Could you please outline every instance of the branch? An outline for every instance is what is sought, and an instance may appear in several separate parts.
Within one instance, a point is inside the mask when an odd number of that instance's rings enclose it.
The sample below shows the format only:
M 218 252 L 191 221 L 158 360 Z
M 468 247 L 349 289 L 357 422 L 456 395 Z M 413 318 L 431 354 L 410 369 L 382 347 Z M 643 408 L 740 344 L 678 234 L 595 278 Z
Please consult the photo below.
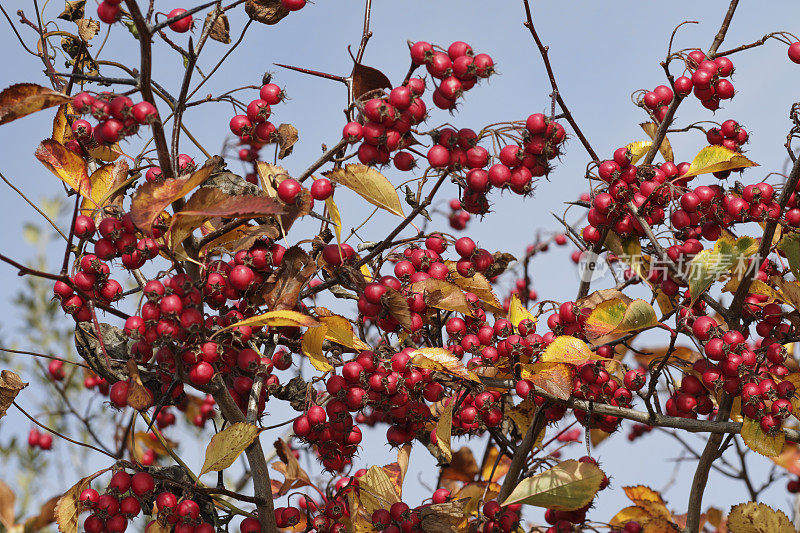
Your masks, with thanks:
M 551 86 L 557 102 L 562 110 L 565 118 L 573 129 L 588 153 L 593 160 L 599 161 L 599 158 L 580 129 L 566 105 L 558 89 L 554 74 L 549 60 L 548 53 L 549 47 L 543 45 L 536 32 L 533 24 L 529 0 L 523 0 L 525 10 L 527 19 L 524 24 L 529 30 L 538 47 L 546 68 Z
M 733 16 L 739 2 L 739 0 L 732 0 L 721 26 L 707 54 L 708 59 L 713 59 L 717 56 L 716 52 L 723 41 L 729 28 Z
M 545 410 L 544 404 L 538 408 L 538 409 L 520 445 L 517 447 L 502 486 L 497 497 L 497 502 L 503 502 L 511 493 L 516 486 L 520 474 L 537 439 L 537 437 L 546 423 Z

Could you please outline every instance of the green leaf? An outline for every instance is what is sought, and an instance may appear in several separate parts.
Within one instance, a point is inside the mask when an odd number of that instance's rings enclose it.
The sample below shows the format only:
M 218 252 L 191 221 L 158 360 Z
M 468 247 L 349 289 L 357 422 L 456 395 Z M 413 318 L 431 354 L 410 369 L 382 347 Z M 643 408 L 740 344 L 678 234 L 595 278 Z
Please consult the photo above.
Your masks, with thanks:
M 592 463 L 584 463 L 573 460 L 567 460 L 544 472 L 535 476 L 525 479 L 518 484 L 507 499 L 500 505 L 504 506 L 519 503 L 565 511 L 576 510 L 590 503 L 598 491 L 605 476 L 602 470 Z
M 729 170 L 738 170 L 746 167 L 759 166 L 741 154 L 733 151 L 723 146 L 714 145 L 703 148 L 694 158 L 688 171 L 680 177 L 685 178 L 700 175 L 700 174 L 718 172 Z
M 586 321 L 585 329 L 589 338 L 597 338 L 614 333 L 624 333 L 650 327 L 658 323 L 655 311 L 651 305 L 645 301 L 640 299 L 629 301 L 617 298 L 600 303 L 591 313 Z
M 729 271 L 732 267 L 736 266 L 757 251 L 759 244 L 754 238 L 745 236 L 734 241 L 728 233 L 716 241 L 713 250 L 703 250 L 690 262 L 689 269 L 688 282 L 693 302 L 716 281 L 720 276 Z
M 773 435 L 769 435 L 764 432 L 761 427 L 759 421 L 752 419 L 748 417 L 744 417 L 741 435 L 745 443 L 749 448 L 758 453 L 767 457 L 773 457 L 778 456 L 782 452 L 785 441 L 785 435 L 783 431 L 779 431 Z
M 784 252 L 788 261 L 790 267 L 796 279 L 800 281 L 800 233 L 791 233 L 784 236 L 777 245 L 778 249 Z

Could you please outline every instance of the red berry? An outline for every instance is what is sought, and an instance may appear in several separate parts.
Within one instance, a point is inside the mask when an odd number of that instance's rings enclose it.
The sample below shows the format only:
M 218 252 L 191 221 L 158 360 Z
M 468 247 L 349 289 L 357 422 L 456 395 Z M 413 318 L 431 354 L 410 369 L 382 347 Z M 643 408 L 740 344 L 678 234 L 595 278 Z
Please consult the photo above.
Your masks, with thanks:
M 298 181 L 291 178 L 287 178 L 280 182 L 277 189 L 277 194 L 281 201 L 288 204 L 293 204 L 296 202 L 302 191 L 302 187 Z
M 185 33 L 193 26 L 193 19 L 191 15 L 187 15 L 169 24 L 170 29 L 178 33 Z M 167 14 L 167 18 L 172 18 L 180 15 L 186 13 L 187 9 L 175 8 Z

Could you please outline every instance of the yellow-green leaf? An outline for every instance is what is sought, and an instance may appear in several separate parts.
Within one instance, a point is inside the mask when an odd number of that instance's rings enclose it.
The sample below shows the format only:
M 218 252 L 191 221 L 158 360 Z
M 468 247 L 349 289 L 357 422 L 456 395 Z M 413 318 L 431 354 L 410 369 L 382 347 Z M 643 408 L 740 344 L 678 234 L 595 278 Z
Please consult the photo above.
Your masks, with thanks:
M 530 312 L 530 311 L 523 306 L 517 294 L 513 294 L 510 301 L 508 315 L 508 319 L 514 327 L 518 327 L 521 322 L 525 320 L 530 320 L 536 323 L 537 319 Z
M 785 441 L 785 435 L 783 431 L 779 431 L 773 435 L 769 435 L 764 432 L 761 427 L 759 421 L 752 419 L 748 417 L 744 417 L 741 433 L 742 438 L 747 446 L 754 451 L 767 457 L 773 457 L 778 456 L 782 452 Z
M 723 146 L 715 145 L 704 147 L 695 157 L 688 171 L 680 177 L 685 178 L 707 173 L 719 172 L 729 170 L 735 170 L 747 167 L 758 166 L 757 164 L 751 161 L 741 154 Z
M 479 382 L 480 380 L 475 373 L 466 369 L 460 359 L 444 348 L 421 348 L 410 353 L 411 364 L 418 367 L 434 370 L 472 381 Z
M 389 212 L 399 216 L 404 216 L 399 197 L 391 182 L 374 168 L 359 164 L 350 164 L 342 168 L 334 169 L 323 174 L 328 178 L 354 191 L 370 203 Z
M 372 466 L 367 471 L 359 480 L 359 485 L 360 501 L 369 516 L 377 509 L 388 509 L 392 504 L 401 501 L 395 487 L 386 471 L 382 468 L 378 466 Z
M 256 439 L 260 432 L 257 426 L 243 422 L 238 422 L 224 429 L 213 436 L 206 449 L 204 462 L 200 475 L 213 471 L 220 471 L 231 466 L 241 453 Z
M 439 418 L 436 425 L 436 445 L 441 452 L 445 463 L 449 463 L 452 459 L 451 441 L 452 425 L 452 416 L 453 404 L 449 403 L 439 415 Z
M 566 363 L 575 365 L 579 365 L 591 360 L 599 360 L 603 358 L 592 352 L 586 343 L 578 338 L 566 335 L 563 335 L 556 338 L 550 343 L 542 354 L 539 359 L 539 363 Z
M 800 233 L 789 233 L 781 239 L 777 246 L 778 249 L 784 252 L 795 279 L 800 280 Z
M 652 145 L 652 141 L 638 141 L 626 145 L 626 149 L 630 152 L 631 156 L 631 164 L 634 164 L 647 154 Z
M 775 510 L 763 503 L 748 502 L 733 506 L 728 516 L 727 529 L 732 533 L 797 533 L 791 521 L 781 510 Z
M 576 510 L 591 502 L 598 490 L 605 475 L 602 470 L 592 463 L 584 463 L 573 460 L 567 460 L 540 474 L 525 479 L 518 484 L 509 496 L 501 505 L 505 506 L 510 504 L 519 503 L 565 511 Z
M 333 366 L 326 360 L 323 353 L 322 346 L 326 336 L 327 328 L 324 324 L 319 326 L 310 328 L 303 334 L 301 342 L 301 351 L 307 356 L 314 367 L 321 372 L 328 372 L 333 370 Z
M 653 326 L 658 323 L 655 311 L 650 304 L 643 300 L 639 299 L 628 302 L 621 299 L 612 299 L 601 303 L 594 309 L 586 320 L 585 329 L 589 338 L 594 339 L 613 333 L 624 333 Z
M 740 264 L 746 262 L 748 257 L 754 254 L 758 249 L 758 241 L 751 237 L 746 236 L 733 240 L 730 234 L 726 234 L 716 241 L 713 249 L 701 251 L 691 262 L 689 266 L 688 282 L 693 302 L 721 276 L 733 268 L 739 268 Z

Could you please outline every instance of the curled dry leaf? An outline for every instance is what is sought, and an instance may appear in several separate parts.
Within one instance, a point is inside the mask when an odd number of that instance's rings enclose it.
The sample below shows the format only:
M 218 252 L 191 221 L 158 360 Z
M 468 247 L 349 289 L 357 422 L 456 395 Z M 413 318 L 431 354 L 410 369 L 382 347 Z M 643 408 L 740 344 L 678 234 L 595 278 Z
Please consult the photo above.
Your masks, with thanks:
M 285 251 L 281 269 L 274 284 L 268 293 L 264 296 L 267 307 L 273 310 L 284 310 L 297 308 L 299 293 L 316 271 L 316 266 L 308 254 L 298 246 L 293 246 Z
M 281 485 L 277 493 L 274 494 L 275 497 L 284 495 L 297 488 L 311 484 L 307 473 L 301 468 L 290 447 L 281 437 L 273 443 L 280 462 L 271 464 L 273 469 L 280 472 L 284 475 L 284 481 Z
M 303 354 L 307 356 L 314 367 L 321 372 L 331 372 L 334 368 L 326 359 L 323 352 L 323 343 L 326 337 L 327 329 L 326 325 L 319 325 L 321 326 L 309 328 L 303 335 L 301 342 L 301 350 Z
M 412 292 L 424 294 L 426 304 L 430 307 L 451 311 L 468 315 L 474 317 L 474 312 L 466 300 L 464 292 L 456 285 L 443 280 L 433 278 L 430 278 L 414 283 L 411 288 Z
M 323 175 L 355 192 L 370 203 L 389 212 L 399 216 L 405 216 L 396 190 L 389 180 L 374 168 L 359 164 L 350 164 L 342 168 L 335 169 L 323 173 Z
M 86 42 L 90 41 L 100 32 L 100 23 L 90 18 L 82 18 L 76 21 L 79 36 Z
M 531 320 L 535 323 L 537 322 L 537 318 L 532 315 L 522 304 L 517 294 L 513 294 L 509 304 L 508 319 L 514 327 L 518 327 L 521 322 L 525 320 Z
M 84 18 L 86 0 L 66 0 L 64 9 L 61 14 L 59 14 L 57 18 L 68 21 L 74 22 L 80 19 Z
M 493 257 L 494 261 L 490 267 L 483 273 L 485 277 L 492 278 L 505 272 L 509 265 L 517 261 L 514 255 L 504 252 L 494 252 Z
M 97 477 L 110 470 L 110 468 L 106 468 L 82 479 L 68 490 L 64 495 L 60 497 L 55 506 L 55 520 L 61 533 L 77 533 L 78 529 L 78 517 L 80 509 L 79 501 L 79 497 L 82 491 L 89 487 L 90 482 Z
M 728 516 L 727 529 L 732 533 L 797 533 L 792 522 L 782 511 L 773 509 L 766 504 L 754 502 L 748 502 L 733 506 Z
M 436 424 L 436 444 L 441 453 L 444 463 L 450 463 L 453 455 L 451 448 L 452 420 L 453 403 L 449 403 L 438 416 L 438 420 Z
M 206 17 L 204 24 L 204 28 L 210 24 L 212 24 L 209 34 L 210 38 L 224 44 L 228 44 L 231 42 L 230 35 L 230 23 L 225 13 L 221 13 L 217 16 L 213 10 Z
M 622 487 L 628 498 L 637 506 L 643 509 L 653 518 L 659 518 L 671 523 L 673 518 L 661 496 L 660 493 L 646 486 L 641 485 L 637 486 L 630 486 Z
M 473 277 L 467 278 L 460 275 L 456 269 L 456 263 L 452 261 L 446 261 L 445 263 L 448 267 L 450 277 L 454 283 L 466 292 L 474 293 L 484 304 L 487 308 L 486 310 L 491 312 L 499 316 L 505 316 L 505 310 L 492 289 L 490 283 L 485 276 L 480 273 L 475 273 Z
M 674 154 L 670 143 L 667 137 L 665 136 L 659 148 L 659 150 L 666 161 L 674 161 Z M 645 132 L 654 140 L 658 126 L 652 122 L 648 122 L 639 124 Z
M 29 83 L 19 83 L 11 86 L 0 92 L 0 125 L 7 123 L 44 109 L 64 104 L 71 101 L 71 97 L 45 87 Z
M 374 91 L 381 89 L 392 89 L 392 82 L 379 70 L 362 64 L 355 63 L 351 74 L 353 99 L 358 100 L 363 96 Z
M 291 124 L 282 124 L 277 128 L 276 132 L 278 139 L 279 150 L 278 159 L 282 159 L 291 154 L 293 147 L 299 140 L 299 134 L 297 129 Z
M 584 463 L 573 460 L 567 460 L 537 475 L 522 480 L 502 504 L 507 505 L 515 503 L 520 503 L 566 511 L 578 509 L 589 503 L 595 496 L 605 475 L 597 466 L 591 463 Z
M 72 115 L 76 114 L 70 102 L 60 106 L 59 107 L 53 121 L 53 132 L 52 139 L 61 144 L 65 144 L 74 138 L 71 127 L 67 119 L 67 115 Z
M 680 176 L 686 178 L 707 173 L 719 172 L 729 170 L 737 170 L 758 165 L 739 153 L 722 146 L 712 145 L 704 148 L 695 156 L 688 171 Z
M 389 313 L 402 327 L 409 331 L 412 326 L 410 310 L 405 296 L 401 293 L 391 288 L 388 288 L 383 298 L 383 302 Z
M 286 310 L 281 310 L 277 311 L 271 311 L 245 319 L 229 326 L 227 329 L 243 326 L 266 326 L 281 327 L 285 326 L 296 327 L 315 327 L 319 325 L 319 321 L 312 317 L 296 311 Z
M 460 499 L 438 504 L 433 504 L 422 507 L 419 512 L 421 529 L 427 533 L 459 533 L 466 530 L 467 522 L 467 516 L 465 510 L 470 501 L 470 497 Z
M 466 447 L 462 447 L 453 454 L 449 465 L 443 468 L 441 472 L 441 476 L 443 480 L 452 480 L 467 483 L 475 480 L 475 478 L 479 471 L 478 465 L 470 448 Z
M 6 412 L 13 402 L 20 391 L 29 385 L 28 383 L 24 383 L 16 373 L 8 370 L 4 370 L 0 372 L 0 419 L 5 416 Z
M 245 5 L 245 12 L 251 19 L 264 24 L 271 25 L 277 24 L 282 19 L 289 15 L 290 11 L 284 8 L 280 0 L 246 0 Z
M 190 175 L 185 177 L 166 180 L 162 182 L 148 182 L 137 189 L 133 196 L 130 210 L 131 218 L 135 225 L 144 231 L 149 232 L 156 218 L 173 202 L 184 197 L 190 192 L 207 180 L 211 175 L 221 158 L 215 156 L 211 161 Z
M 637 141 L 626 145 L 626 149 L 630 152 L 631 156 L 631 164 L 635 164 L 637 162 L 648 152 L 652 145 L 652 141 Z
M 438 371 L 449 375 L 476 382 L 480 381 L 477 375 L 473 372 L 466 369 L 460 359 L 456 357 L 453 353 L 443 348 L 422 348 L 414 351 L 409 354 L 411 358 L 411 365 Z
M 233 464 L 237 458 L 257 437 L 260 432 L 259 428 L 254 425 L 243 422 L 239 422 L 229 426 L 213 436 L 206 449 L 204 462 L 200 475 L 213 471 L 221 471 Z
M 130 376 L 127 397 L 127 401 L 128 405 L 137 410 L 141 411 L 153 406 L 153 394 L 148 388 L 144 386 L 140 377 L 137 364 L 135 359 L 132 358 L 127 361 L 127 369 Z

